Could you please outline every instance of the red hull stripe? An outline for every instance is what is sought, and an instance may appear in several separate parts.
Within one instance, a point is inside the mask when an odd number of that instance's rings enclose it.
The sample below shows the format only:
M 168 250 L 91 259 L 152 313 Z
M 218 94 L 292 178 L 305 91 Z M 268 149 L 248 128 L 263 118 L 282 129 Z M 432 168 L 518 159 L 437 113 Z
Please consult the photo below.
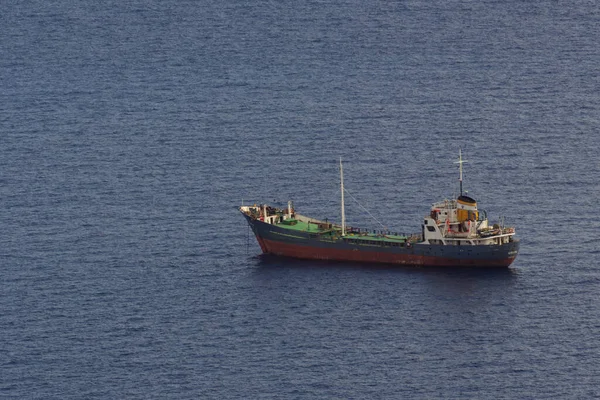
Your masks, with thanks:
M 361 262 L 395 264 L 421 266 L 467 266 L 490 267 L 507 267 L 513 262 L 514 258 L 509 258 L 498 260 L 453 259 L 429 256 L 424 256 L 416 254 L 397 254 L 378 252 L 332 249 L 311 247 L 279 242 L 257 237 L 258 241 L 262 249 L 263 253 L 305 259 L 327 260 Z
M 260 237 L 257 235 L 256 234 L 257 240 L 260 246 L 263 253 L 268 253 L 268 250 L 266 245 L 265 244 L 265 240 L 264 240 Z

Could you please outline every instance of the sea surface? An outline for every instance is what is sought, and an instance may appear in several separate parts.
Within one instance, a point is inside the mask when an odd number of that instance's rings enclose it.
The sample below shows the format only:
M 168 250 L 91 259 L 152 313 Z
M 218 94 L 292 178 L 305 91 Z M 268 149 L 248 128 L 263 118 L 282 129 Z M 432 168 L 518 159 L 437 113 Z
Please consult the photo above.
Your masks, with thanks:
M 343 0 L 319 1 L 30 0 L 0 2 L 0 399 L 588 399 L 600 397 L 600 128 L 600 7 L 597 1 Z M 499 270 L 433 269 L 316 262 L 263 257 L 236 206 L 257 203 L 285 204 L 290 199 L 301 214 L 340 221 L 338 159 L 343 159 L 346 189 L 348 225 L 417 233 L 432 203 L 458 194 L 458 149 L 465 157 L 464 186 L 491 218 L 516 226 L 522 251 L 511 268 Z

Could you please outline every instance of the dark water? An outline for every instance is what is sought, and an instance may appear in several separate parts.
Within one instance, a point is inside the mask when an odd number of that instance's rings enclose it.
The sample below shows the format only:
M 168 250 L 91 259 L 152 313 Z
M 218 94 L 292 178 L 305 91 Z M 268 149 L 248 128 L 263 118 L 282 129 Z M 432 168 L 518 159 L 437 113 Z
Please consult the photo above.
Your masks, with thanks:
M 600 120 L 600 9 L 594 1 L 259 1 L 86 1 L 4 1 L 0 6 L 0 398 L 154 398 L 345 398 L 591 398 L 600 396 L 600 288 L 598 223 Z M 298 210 L 313 217 L 338 219 L 337 158 L 345 159 L 346 188 L 393 231 L 415 232 L 431 203 L 457 192 L 456 156 L 461 146 L 466 159 L 465 187 L 494 220 L 504 215 L 522 239 L 521 252 L 512 269 L 499 271 L 417 269 L 316 263 L 257 257 L 259 249 L 234 207 L 241 203 L 294 200 Z M 351 199 L 347 211 L 349 224 L 378 227 Z

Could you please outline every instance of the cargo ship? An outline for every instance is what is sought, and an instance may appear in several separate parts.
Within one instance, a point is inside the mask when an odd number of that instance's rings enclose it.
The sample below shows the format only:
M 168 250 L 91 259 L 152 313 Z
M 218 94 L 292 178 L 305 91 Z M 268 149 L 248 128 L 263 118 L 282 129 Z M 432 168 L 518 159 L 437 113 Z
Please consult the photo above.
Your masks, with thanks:
M 384 230 L 370 230 L 346 226 L 344 199 L 343 166 L 340 158 L 341 224 L 336 224 L 302 215 L 295 210 L 292 201 L 288 202 L 287 207 L 279 208 L 264 204 L 238 207 L 254 234 L 263 253 L 302 259 L 341 261 L 436 267 L 509 267 L 517 256 L 519 244 L 514 227 L 508 227 L 500 223 L 490 224 L 485 210 L 478 209 L 477 202 L 463 191 L 463 159 L 459 150 L 459 172 L 460 192 L 456 198 L 443 200 L 432 205 L 430 211 L 422 220 L 420 232 L 412 234 L 401 234 Z

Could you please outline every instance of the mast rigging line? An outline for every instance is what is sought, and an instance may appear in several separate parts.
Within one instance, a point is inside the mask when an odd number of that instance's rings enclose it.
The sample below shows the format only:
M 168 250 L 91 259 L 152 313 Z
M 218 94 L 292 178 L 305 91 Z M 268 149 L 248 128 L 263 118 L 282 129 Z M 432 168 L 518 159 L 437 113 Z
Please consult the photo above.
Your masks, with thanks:
M 386 230 L 389 229 L 384 225 L 378 220 L 363 206 L 358 201 L 348 190 L 344 188 L 344 192 L 346 192 L 362 209 L 367 212 L 369 216 Z

